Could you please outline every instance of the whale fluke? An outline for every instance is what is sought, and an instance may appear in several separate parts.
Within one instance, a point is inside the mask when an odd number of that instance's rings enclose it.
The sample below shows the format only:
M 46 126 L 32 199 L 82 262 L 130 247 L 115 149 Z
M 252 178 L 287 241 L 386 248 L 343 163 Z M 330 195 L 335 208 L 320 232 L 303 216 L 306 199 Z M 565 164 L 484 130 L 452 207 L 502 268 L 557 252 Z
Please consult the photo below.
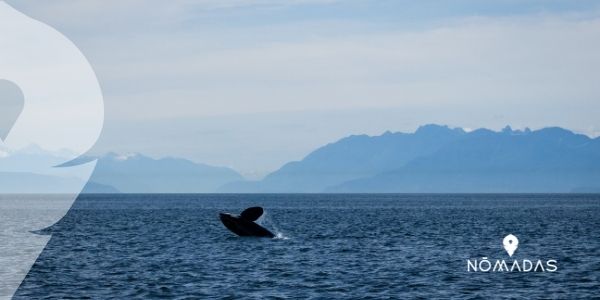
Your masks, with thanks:
M 261 207 L 250 207 L 243 211 L 240 215 L 240 217 L 244 219 L 249 221 L 253 221 L 253 222 L 260 218 L 264 212 L 263 208 Z
M 219 216 L 221 221 L 227 229 L 240 236 L 266 237 L 273 238 L 276 236 L 272 232 L 254 222 L 256 220 L 263 214 L 263 209 L 260 207 L 252 207 L 245 210 L 238 216 L 227 213 L 220 213 Z

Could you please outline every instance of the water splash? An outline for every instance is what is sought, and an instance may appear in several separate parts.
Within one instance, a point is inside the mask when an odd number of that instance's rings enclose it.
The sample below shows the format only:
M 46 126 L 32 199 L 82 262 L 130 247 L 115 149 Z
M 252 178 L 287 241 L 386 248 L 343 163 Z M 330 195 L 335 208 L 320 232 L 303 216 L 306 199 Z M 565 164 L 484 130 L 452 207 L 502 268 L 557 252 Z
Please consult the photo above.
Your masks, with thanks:
M 264 227 L 272 229 L 272 230 L 275 234 L 274 240 L 275 239 L 287 240 L 290 238 L 284 234 L 279 228 L 267 212 L 268 211 L 264 211 L 263 215 L 255 222 Z
M 275 235 L 274 239 L 283 240 L 289 240 L 290 238 L 286 236 L 281 232 L 276 232 L 276 237 Z

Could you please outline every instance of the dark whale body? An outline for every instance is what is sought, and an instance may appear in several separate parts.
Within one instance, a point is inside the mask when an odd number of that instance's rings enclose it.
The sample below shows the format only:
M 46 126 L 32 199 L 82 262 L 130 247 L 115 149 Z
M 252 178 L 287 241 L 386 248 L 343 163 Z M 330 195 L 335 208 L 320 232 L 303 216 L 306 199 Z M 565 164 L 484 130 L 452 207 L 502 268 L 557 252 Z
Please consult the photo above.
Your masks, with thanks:
M 220 219 L 224 226 L 234 233 L 240 236 L 267 237 L 270 238 L 276 237 L 273 233 L 259 225 L 254 222 L 263 214 L 263 209 L 260 207 L 252 207 L 245 210 L 238 216 L 226 213 L 220 213 Z

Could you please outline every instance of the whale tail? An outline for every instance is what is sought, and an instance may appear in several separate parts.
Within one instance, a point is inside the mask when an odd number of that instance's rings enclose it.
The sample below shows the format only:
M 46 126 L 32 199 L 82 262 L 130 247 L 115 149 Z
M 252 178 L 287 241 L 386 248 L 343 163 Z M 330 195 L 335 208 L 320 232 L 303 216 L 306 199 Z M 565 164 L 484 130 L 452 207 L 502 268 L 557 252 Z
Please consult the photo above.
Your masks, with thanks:
M 248 221 L 255 221 L 261 217 L 263 215 L 264 211 L 262 207 L 250 207 L 243 211 L 240 215 L 241 218 Z

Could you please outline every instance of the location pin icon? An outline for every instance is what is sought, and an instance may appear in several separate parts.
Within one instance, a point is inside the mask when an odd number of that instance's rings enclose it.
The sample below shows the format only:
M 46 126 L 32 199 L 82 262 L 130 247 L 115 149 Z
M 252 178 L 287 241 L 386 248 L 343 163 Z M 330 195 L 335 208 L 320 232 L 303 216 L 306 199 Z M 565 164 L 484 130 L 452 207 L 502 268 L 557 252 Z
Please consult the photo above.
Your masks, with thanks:
M 504 248 L 507 252 L 510 257 L 512 257 L 515 251 L 517 250 L 519 242 L 517 237 L 511 234 L 510 234 L 503 238 L 503 246 Z
M 24 104 L 24 97 L 20 88 L 15 84 L 8 80 L 0 79 L 0 140 L 4 142 L 18 118 L 23 110 Z

